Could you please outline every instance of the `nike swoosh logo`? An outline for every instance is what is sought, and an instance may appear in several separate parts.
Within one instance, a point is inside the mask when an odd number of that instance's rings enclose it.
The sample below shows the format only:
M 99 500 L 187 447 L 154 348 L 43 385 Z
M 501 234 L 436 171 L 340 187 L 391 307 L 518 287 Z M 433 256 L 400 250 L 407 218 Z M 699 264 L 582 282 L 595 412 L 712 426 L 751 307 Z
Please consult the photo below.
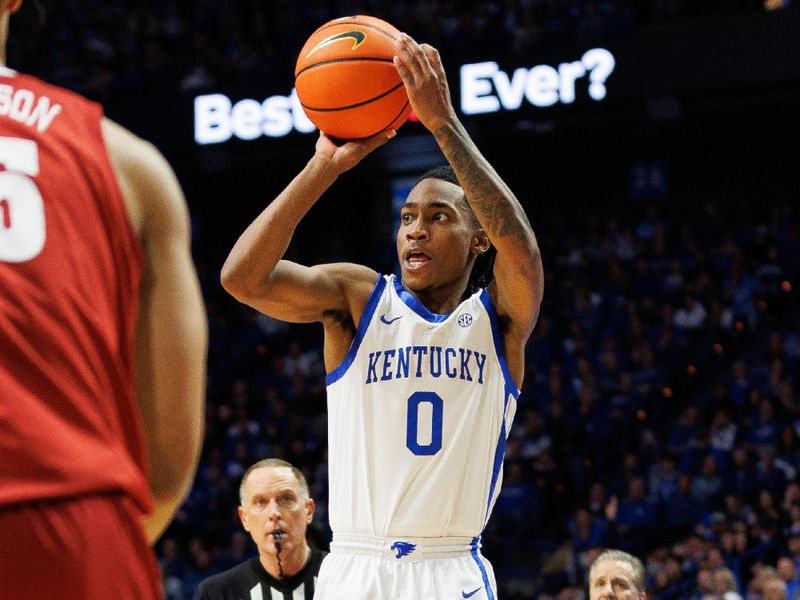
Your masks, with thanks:
M 365 39 L 366 35 L 363 31 L 356 30 L 349 31 L 333 35 L 320 42 L 311 49 L 306 56 L 307 59 L 318 50 L 326 46 L 341 40 L 352 38 L 354 42 L 351 50 L 355 50 Z
M 469 598 L 478 592 L 481 588 L 479 587 L 472 591 L 473 592 L 465 593 L 462 589 L 462 597 L 466 599 L 467 598 Z
M 400 319 L 403 315 L 398 316 L 389 320 L 388 321 L 385 314 L 380 317 L 381 322 L 388 325 Z

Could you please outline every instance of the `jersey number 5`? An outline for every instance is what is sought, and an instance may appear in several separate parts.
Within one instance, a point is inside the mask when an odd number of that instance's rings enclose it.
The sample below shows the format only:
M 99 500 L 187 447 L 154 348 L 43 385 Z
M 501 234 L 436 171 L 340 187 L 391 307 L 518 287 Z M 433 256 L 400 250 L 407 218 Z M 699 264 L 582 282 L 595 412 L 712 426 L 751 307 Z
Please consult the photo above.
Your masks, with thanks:
M 408 449 L 414 454 L 420 456 L 431 456 L 436 454 L 442 449 L 443 407 L 443 400 L 439 395 L 433 392 L 416 392 L 408 398 L 407 417 L 407 429 L 406 444 Z M 426 444 L 420 444 L 418 435 L 420 408 L 421 404 L 431 404 L 431 413 L 430 442 Z
M 0 164 L 3 168 L 0 172 L 0 261 L 16 263 L 28 261 L 35 257 L 42 251 L 46 235 L 43 200 L 38 187 L 32 178 L 39 174 L 39 156 L 38 147 L 35 141 L 20 138 L 0 137 Z

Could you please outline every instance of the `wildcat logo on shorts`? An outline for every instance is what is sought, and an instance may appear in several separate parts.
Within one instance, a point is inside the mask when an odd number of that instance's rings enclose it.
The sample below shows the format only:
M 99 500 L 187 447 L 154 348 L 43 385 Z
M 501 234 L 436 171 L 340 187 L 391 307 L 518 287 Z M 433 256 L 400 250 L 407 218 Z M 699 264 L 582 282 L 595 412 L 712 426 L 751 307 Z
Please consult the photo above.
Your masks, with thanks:
M 457 322 L 461 327 L 467 327 L 471 325 L 473 321 L 473 316 L 469 313 L 463 313 L 458 317 Z
M 409 555 L 415 551 L 416 545 L 408 542 L 402 541 L 396 541 L 391 545 L 390 549 L 397 552 L 395 559 L 399 559 L 405 556 Z

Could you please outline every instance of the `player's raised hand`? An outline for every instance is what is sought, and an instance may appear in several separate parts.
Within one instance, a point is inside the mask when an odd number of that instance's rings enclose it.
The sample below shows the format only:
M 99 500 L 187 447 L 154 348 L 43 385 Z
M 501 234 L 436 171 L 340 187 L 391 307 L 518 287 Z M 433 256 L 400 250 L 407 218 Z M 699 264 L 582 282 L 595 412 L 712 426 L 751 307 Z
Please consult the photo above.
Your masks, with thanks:
M 452 105 L 448 83 L 439 53 L 435 48 L 427 44 L 419 44 L 403 32 L 395 42 L 395 52 L 394 63 L 404 83 L 412 108 L 423 125 L 432 132 L 436 132 L 443 125 L 457 118 Z
M 395 130 L 387 130 L 365 139 L 346 142 L 338 146 L 326 133 L 321 132 L 315 147 L 316 156 L 326 160 L 335 171 L 340 174 L 352 168 L 371 152 L 381 146 L 396 135 Z

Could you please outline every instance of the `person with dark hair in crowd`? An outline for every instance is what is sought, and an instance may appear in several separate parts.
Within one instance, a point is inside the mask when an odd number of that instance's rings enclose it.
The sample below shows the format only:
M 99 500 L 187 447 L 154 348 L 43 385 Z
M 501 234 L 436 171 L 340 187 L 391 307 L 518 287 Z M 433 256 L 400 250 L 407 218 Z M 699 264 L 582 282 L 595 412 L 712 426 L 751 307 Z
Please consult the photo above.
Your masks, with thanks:
M 602 552 L 592 564 L 589 570 L 589 600 L 647 600 L 645 568 L 641 561 L 635 556 L 621 550 L 609 549 Z
M 344 263 L 306 267 L 281 259 L 300 220 L 340 175 L 393 136 L 393 131 L 339 146 L 322 134 L 310 163 L 241 235 L 223 267 L 222 284 L 236 298 L 273 317 L 294 322 L 323 322 L 328 386 L 331 553 L 324 561 L 316 594 L 324 600 L 398 597 L 435 598 L 469 597 L 481 590 L 482 597 L 495 598 L 496 585 L 490 564 L 480 554 L 480 536 L 499 492 L 505 443 L 523 379 L 525 345 L 537 319 L 543 292 L 543 271 L 536 237 L 518 200 L 473 143 L 455 114 L 439 52 L 402 34 L 396 40 L 394 60 L 418 119 L 434 136 L 451 168 L 429 172 L 412 190 L 401 210 L 401 222 L 396 238 L 401 277 L 381 276 L 366 266 Z M 496 250 L 491 282 L 477 278 L 476 263 L 493 245 Z
M 258 549 L 258 556 L 201 582 L 194 594 L 195 600 L 228 600 L 234 598 L 247 598 L 253 600 L 267 600 L 277 596 L 311 598 L 322 561 L 327 553 L 309 546 L 306 535 L 307 528 L 313 519 L 315 504 L 309 493 L 309 487 L 301 471 L 284 460 L 272 458 L 259 461 L 248 468 L 242 478 L 238 511 L 244 529 L 250 534 Z
M 0 596 L 33 600 L 56 598 L 152 600 L 161 596 L 156 559 L 150 546 L 169 524 L 192 483 L 200 453 L 203 426 L 207 324 L 200 288 L 190 252 L 189 221 L 185 199 L 171 167 L 155 148 L 103 116 L 103 107 L 74 93 L 4 66 L 10 17 L 21 8 L 22 0 L 0 0 L 0 331 Z

